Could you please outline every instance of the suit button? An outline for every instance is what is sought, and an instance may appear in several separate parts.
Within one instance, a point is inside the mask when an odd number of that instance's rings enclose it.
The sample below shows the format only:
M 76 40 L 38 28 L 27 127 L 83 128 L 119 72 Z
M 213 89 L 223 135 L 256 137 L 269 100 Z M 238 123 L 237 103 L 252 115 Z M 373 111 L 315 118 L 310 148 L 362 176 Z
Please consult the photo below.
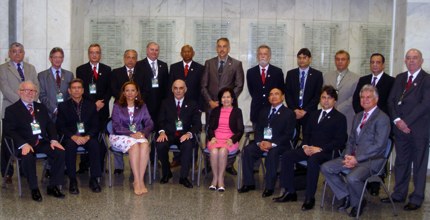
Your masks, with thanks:
M 265 93 L 264 95 L 263 93 L 263 97 L 266 97 Z

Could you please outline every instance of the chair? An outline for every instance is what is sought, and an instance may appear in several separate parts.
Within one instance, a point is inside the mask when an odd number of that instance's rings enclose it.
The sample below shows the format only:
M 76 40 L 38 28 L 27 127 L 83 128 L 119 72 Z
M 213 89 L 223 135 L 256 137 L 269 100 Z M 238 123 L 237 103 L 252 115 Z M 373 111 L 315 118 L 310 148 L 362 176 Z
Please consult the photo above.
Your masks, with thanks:
M 105 143 L 106 148 L 107 146 L 108 157 L 107 162 L 108 160 L 109 181 L 109 187 L 112 187 L 112 168 L 111 155 L 118 155 L 122 156 L 124 155 L 128 155 L 128 153 L 122 153 L 124 152 L 114 150 L 111 145 L 109 139 L 109 135 L 113 133 L 112 122 L 112 120 L 109 120 L 106 126 L 106 130 L 104 132 L 103 139 Z M 152 183 L 151 175 L 151 164 L 149 160 L 148 162 L 148 169 L 147 167 L 148 173 L 148 182 L 151 186 Z

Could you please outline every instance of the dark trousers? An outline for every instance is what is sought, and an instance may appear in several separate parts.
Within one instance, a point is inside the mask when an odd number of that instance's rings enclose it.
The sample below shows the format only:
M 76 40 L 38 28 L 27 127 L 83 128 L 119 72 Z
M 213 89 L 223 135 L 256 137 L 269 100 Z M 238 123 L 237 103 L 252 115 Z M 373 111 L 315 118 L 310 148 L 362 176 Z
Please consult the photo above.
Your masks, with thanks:
M 91 138 L 85 145 L 81 145 L 88 151 L 88 155 L 91 171 L 91 177 L 101 177 L 100 156 L 100 147 L 98 141 L 95 139 Z M 77 151 L 78 145 L 72 140 L 69 138 L 64 141 L 64 145 L 66 152 L 65 158 L 66 160 L 66 165 L 67 171 L 69 178 L 76 178 L 76 165 Z
M 24 173 L 27 178 L 30 189 L 38 189 L 38 184 L 36 170 L 36 153 L 45 153 L 48 157 L 48 161 L 51 166 L 51 175 L 49 179 L 49 186 L 53 186 L 62 185 L 64 177 L 65 157 L 65 151 L 61 150 L 57 148 L 52 149 L 48 141 L 41 140 L 37 146 L 33 147 L 34 153 L 28 153 L 27 155 L 23 156 L 20 149 L 18 152 L 18 154 L 21 159 Z
M 170 172 L 170 165 L 168 153 L 171 145 L 177 145 L 181 152 L 181 165 L 180 178 L 187 178 L 191 167 L 192 159 L 192 152 L 195 145 L 193 139 L 187 140 L 181 143 L 179 141 L 179 137 L 169 137 L 169 141 L 161 142 L 156 142 L 157 154 L 162 166 L 162 175 L 165 176 Z
M 305 154 L 303 149 L 295 149 L 297 150 L 285 151 L 282 156 L 281 167 L 281 174 L 280 179 L 281 187 L 285 188 L 288 192 L 293 193 L 295 192 L 294 183 L 294 167 L 295 163 L 305 160 L 307 161 L 306 186 L 306 198 L 310 199 L 314 198 L 317 187 L 319 175 L 320 167 L 323 163 L 331 159 L 332 157 L 332 152 L 322 152 L 314 154 L 310 157 Z

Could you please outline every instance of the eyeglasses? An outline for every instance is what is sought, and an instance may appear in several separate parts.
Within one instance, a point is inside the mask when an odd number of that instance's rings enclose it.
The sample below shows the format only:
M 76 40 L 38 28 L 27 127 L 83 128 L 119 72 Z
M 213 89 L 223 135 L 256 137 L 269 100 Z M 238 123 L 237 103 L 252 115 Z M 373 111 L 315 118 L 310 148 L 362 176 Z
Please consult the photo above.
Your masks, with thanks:
M 19 90 L 25 93 L 37 93 L 37 90 L 29 89 L 21 89 Z

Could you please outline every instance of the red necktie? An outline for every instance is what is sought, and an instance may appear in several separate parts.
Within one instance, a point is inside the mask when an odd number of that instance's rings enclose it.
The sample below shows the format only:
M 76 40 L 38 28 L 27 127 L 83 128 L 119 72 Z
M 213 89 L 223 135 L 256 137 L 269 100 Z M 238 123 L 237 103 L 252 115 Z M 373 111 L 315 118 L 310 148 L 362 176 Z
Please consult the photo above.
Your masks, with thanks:
M 98 78 L 98 75 L 96 66 L 94 66 L 93 69 L 93 75 L 95 80 L 99 79 Z
M 408 91 L 412 84 L 413 75 L 410 75 L 408 79 L 407 83 L 405 87 L 405 91 Z
M 185 77 L 187 77 L 189 69 L 189 67 L 187 63 L 185 66 L 184 73 Z
M 262 72 L 261 77 L 262 83 L 264 86 L 266 78 L 265 73 L 265 68 L 262 68 Z
M 368 113 L 366 112 L 365 112 L 361 123 L 359 127 L 361 128 L 359 129 L 362 129 L 367 120 Z

